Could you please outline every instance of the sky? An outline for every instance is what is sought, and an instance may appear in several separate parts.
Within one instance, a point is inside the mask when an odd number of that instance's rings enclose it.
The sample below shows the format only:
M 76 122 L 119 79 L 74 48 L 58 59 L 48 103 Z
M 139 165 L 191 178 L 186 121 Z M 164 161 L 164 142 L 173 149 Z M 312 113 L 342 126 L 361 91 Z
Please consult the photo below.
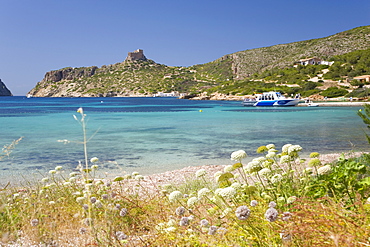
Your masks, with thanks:
M 226 0 L 73 0 L 0 0 L 0 78 L 15 96 L 25 95 L 42 80 L 46 72 L 67 67 L 80 67 L 108 65 L 124 61 L 128 52 L 143 48 L 145 57 L 169 66 L 189 66 L 213 61 L 227 54 L 250 49 L 325 37 L 360 26 L 370 25 L 370 0 Z

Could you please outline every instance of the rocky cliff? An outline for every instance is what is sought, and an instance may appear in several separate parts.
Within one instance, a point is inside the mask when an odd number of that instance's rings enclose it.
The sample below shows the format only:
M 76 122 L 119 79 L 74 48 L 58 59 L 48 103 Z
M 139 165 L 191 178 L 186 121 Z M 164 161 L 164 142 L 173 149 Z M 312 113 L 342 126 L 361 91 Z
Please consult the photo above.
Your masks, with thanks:
M 12 94 L 8 88 L 6 86 L 1 80 L 0 78 L 0 96 L 12 96 Z

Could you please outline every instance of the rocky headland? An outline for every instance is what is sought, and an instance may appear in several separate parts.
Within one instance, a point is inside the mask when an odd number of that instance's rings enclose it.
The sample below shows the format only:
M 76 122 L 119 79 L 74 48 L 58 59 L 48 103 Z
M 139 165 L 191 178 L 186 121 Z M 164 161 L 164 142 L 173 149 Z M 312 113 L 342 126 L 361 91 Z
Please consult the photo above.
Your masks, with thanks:
M 1 80 L 0 78 L 0 96 L 13 96 L 11 92 Z

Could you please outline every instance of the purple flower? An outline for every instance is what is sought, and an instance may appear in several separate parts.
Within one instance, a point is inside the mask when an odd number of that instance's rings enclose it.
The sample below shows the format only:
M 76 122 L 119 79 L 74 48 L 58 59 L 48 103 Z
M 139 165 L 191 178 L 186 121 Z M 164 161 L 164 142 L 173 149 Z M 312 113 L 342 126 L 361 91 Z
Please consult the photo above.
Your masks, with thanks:
M 258 202 L 256 200 L 252 200 L 250 203 L 250 206 L 254 207 L 258 205 Z
M 208 220 L 204 219 L 203 218 L 200 222 L 200 225 L 204 227 L 207 227 L 209 224 Z
M 123 217 L 126 216 L 126 215 L 128 211 L 126 208 L 122 208 L 119 214 L 119 215 Z
M 187 226 L 189 223 L 189 218 L 187 217 L 182 217 L 179 224 L 181 226 Z
M 235 213 L 238 219 L 242 220 L 246 220 L 250 216 L 250 212 L 251 212 L 249 208 L 246 206 L 241 206 L 236 209 Z
M 182 207 L 178 207 L 175 212 L 177 213 L 175 214 L 181 216 L 185 214 L 186 210 L 185 208 L 181 206 Z
M 211 235 L 215 235 L 217 231 L 217 227 L 215 226 L 211 226 L 209 229 L 208 234 Z
M 273 222 L 277 220 L 278 216 L 278 212 L 275 208 L 271 207 L 265 212 L 265 216 L 266 220 L 270 221 L 268 222 Z

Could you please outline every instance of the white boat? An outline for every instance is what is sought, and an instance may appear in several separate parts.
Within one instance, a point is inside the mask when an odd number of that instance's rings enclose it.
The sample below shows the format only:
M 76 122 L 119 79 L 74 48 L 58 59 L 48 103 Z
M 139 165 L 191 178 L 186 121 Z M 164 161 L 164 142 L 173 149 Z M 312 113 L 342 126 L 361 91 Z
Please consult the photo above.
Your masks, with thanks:
M 312 102 L 314 101 L 308 100 L 305 102 L 308 107 L 318 107 L 319 105 L 319 104 Z
M 255 106 L 253 105 L 257 102 L 256 99 L 246 98 L 245 98 L 242 103 L 243 106 Z
M 298 97 L 296 98 L 287 98 L 280 93 L 281 92 L 277 92 L 271 91 L 273 92 L 265 92 L 261 94 L 256 94 L 256 103 L 252 105 L 255 106 L 295 106 L 299 103 L 300 99 Z
M 32 98 L 34 96 L 30 94 L 29 95 L 28 93 L 26 97 L 28 98 Z

